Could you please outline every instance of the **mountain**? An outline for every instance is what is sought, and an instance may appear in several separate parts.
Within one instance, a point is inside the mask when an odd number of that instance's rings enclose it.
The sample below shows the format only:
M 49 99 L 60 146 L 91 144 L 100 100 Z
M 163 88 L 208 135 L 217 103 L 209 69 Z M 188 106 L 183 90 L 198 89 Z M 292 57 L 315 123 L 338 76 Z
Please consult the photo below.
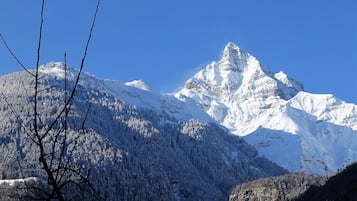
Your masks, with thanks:
M 194 101 L 214 119 L 229 129 L 232 133 L 241 136 L 258 150 L 260 155 L 264 156 L 292 172 L 302 171 L 308 173 L 320 175 L 330 174 L 357 160 L 357 141 L 352 139 L 357 138 L 357 106 L 343 101 L 329 94 L 314 94 L 304 91 L 302 83 L 288 76 L 281 71 L 275 74 L 265 67 L 253 56 L 232 43 L 228 43 L 225 47 L 221 59 L 211 63 L 187 80 L 184 87 L 175 94 L 178 99 L 188 102 Z
M 240 137 L 231 134 L 197 106 L 195 102 L 183 102 L 170 95 L 163 95 L 150 91 L 147 85 L 141 81 L 123 84 L 117 81 L 99 79 L 92 75 L 85 73 L 81 76 L 68 119 L 67 139 L 77 147 L 73 152 L 67 153 L 73 156 L 71 162 L 74 166 L 90 170 L 90 181 L 98 190 L 100 195 L 108 200 L 227 200 L 231 189 L 237 184 L 263 177 L 285 174 L 287 171 L 263 157 L 259 156 L 257 150 Z M 33 125 L 34 77 L 27 72 L 18 72 L 0 77 L 0 175 L 7 181 L 0 184 L 16 183 L 23 184 L 21 178 L 37 178 L 36 183 L 47 183 L 42 167 L 39 162 L 39 148 L 35 145 L 30 131 Z M 38 119 L 42 129 L 47 129 L 49 122 L 55 118 L 66 96 L 66 90 L 74 86 L 77 70 L 70 68 L 65 71 L 64 63 L 52 62 L 40 67 L 39 74 Z M 1 189 L 0 198 L 8 200 L 12 193 L 19 193 L 18 188 Z M 61 132 L 62 126 L 60 122 L 53 127 L 53 133 Z M 45 145 L 44 150 L 52 149 L 45 144 L 54 138 L 43 138 Z

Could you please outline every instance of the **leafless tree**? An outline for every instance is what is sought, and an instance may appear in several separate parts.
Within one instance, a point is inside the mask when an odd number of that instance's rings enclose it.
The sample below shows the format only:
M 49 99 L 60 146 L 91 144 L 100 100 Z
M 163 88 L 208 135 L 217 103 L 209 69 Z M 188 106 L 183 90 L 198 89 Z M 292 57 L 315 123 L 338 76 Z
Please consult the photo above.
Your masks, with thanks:
M 38 185 L 26 185 L 27 194 L 27 198 L 33 200 L 72 200 L 89 199 L 99 200 L 101 199 L 96 192 L 90 181 L 90 171 L 80 166 L 73 164 L 73 155 L 77 148 L 77 142 L 79 137 L 83 134 L 88 112 L 85 114 L 79 130 L 75 135 L 69 136 L 68 120 L 72 108 L 81 74 L 83 69 L 96 20 L 101 0 L 97 1 L 96 7 L 92 21 L 78 73 L 75 78 L 71 88 L 68 90 L 66 52 L 64 56 L 65 71 L 64 86 L 63 102 L 52 119 L 43 121 L 41 111 L 42 106 L 40 97 L 43 90 L 40 86 L 41 79 L 40 70 L 41 46 L 44 20 L 45 0 L 42 0 L 41 5 L 40 22 L 37 49 L 36 69 L 32 71 L 25 67 L 8 45 L 4 37 L 0 34 L 1 40 L 11 55 L 17 62 L 34 80 L 34 86 L 31 93 L 32 99 L 32 125 L 25 125 L 13 106 L 3 94 L 3 97 L 16 117 L 22 124 L 23 129 L 29 137 L 31 141 L 39 150 L 39 156 L 38 161 L 42 168 L 44 181 Z

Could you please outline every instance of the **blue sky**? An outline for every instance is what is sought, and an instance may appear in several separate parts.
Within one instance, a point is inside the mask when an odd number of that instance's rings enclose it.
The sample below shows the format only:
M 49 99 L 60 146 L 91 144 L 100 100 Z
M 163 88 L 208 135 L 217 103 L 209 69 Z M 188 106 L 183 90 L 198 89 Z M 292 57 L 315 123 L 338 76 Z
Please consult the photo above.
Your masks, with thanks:
M 357 103 L 357 6 L 355 0 L 336 1 L 332 0 L 301 0 L 297 1 L 275 0 L 268 1 L 256 0 L 208 0 L 204 1 L 180 0 L 169 1 L 165 0 L 140 1 L 128 0 L 103 0 L 88 55 L 85 70 L 99 77 L 118 80 L 125 82 L 141 78 L 155 91 L 170 92 L 183 86 L 185 80 L 210 62 L 219 58 L 225 44 L 231 41 L 255 56 L 268 68 L 274 72 L 282 70 L 291 77 L 303 82 L 306 91 L 317 93 L 331 93 L 345 101 Z M 60 1 L 47 1 L 45 8 L 44 36 L 41 63 L 52 61 L 63 61 L 64 50 L 68 55 L 68 63 L 75 67 L 79 66 L 96 1 L 62 0 Z M 35 65 L 37 39 L 39 20 L 40 0 L 25 1 L 21 0 L 3 0 L 0 4 L 0 30 L 13 50 L 26 66 L 32 69 Z M 0 47 L 0 75 L 21 70 L 2 45 Z

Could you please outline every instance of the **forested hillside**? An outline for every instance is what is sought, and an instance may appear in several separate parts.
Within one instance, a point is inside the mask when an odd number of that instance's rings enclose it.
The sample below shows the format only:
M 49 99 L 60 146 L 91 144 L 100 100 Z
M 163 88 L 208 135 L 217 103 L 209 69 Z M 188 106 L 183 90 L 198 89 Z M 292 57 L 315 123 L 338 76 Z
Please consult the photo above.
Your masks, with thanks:
M 160 111 L 131 104 L 123 101 L 122 96 L 129 96 L 144 105 L 146 100 L 139 97 L 143 91 L 130 87 L 117 84 L 117 89 L 124 89 L 114 93 L 105 86 L 102 81 L 92 76 L 87 75 L 79 84 L 70 113 L 68 117 L 67 141 L 73 142 L 66 147 L 66 151 L 70 151 L 72 146 L 76 146 L 72 154 L 71 163 L 75 167 L 79 168 L 89 175 L 90 182 L 98 190 L 98 195 L 108 200 L 221 200 L 228 199 L 229 192 L 235 185 L 262 177 L 287 173 L 284 169 L 259 156 L 256 150 L 239 137 L 230 134 L 220 126 L 213 123 L 207 123 L 194 117 L 186 120 L 177 119 L 164 109 Z M 30 75 L 24 71 L 0 77 L 0 90 L 3 95 L 0 104 L 0 153 L 0 168 L 7 179 L 15 179 L 31 177 L 35 177 L 44 183 L 44 173 L 39 161 L 39 149 L 34 143 L 30 131 L 33 118 L 33 107 L 32 92 L 33 82 Z M 39 118 L 45 129 L 57 113 L 63 101 L 65 77 L 53 71 L 61 68 L 52 64 L 41 69 L 41 80 L 39 84 L 41 91 L 39 97 Z M 66 84 L 69 89 L 74 84 L 69 71 Z M 57 124 L 51 132 L 56 133 L 62 125 Z M 44 142 L 54 140 L 49 137 L 43 138 Z M 67 189 L 67 196 L 71 196 L 71 189 Z M 137 92 L 137 96 L 131 96 Z

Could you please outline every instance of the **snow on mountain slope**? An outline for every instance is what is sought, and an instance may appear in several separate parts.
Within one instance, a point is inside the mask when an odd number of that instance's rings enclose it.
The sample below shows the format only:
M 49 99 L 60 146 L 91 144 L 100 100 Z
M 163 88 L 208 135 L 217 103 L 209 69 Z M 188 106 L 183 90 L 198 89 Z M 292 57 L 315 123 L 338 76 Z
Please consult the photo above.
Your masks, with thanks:
M 323 94 L 319 95 L 303 92 L 303 86 L 300 82 L 289 77 L 281 71 L 274 74 L 263 66 L 256 58 L 232 43 L 228 43 L 223 52 L 222 59 L 213 62 L 197 73 L 185 83 L 185 85 L 175 96 L 184 101 L 194 101 L 212 117 L 237 135 L 244 136 L 247 141 L 255 146 L 261 154 L 291 171 L 303 171 L 320 175 L 334 172 L 357 159 L 357 105 L 346 103 L 330 95 Z
M 88 73 L 82 73 L 81 78 L 79 82 L 81 86 L 86 87 L 90 90 L 95 89 L 111 94 L 118 97 L 126 103 L 134 106 L 138 108 L 144 108 L 151 109 L 159 113 L 166 113 L 179 120 L 199 119 L 208 122 L 216 122 L 203 111 L 193 102 L 183 102 L 170 95 L 164 95 L 151 91 L 148 85 L 141 81 L 136 80 L 125 84 L 118 81 L 104 79 L 99 79 Z M 39 70 L 42 75 L 47 75 L 62 79 L 65 77 L 65 65 L 61 62 L 50 62 L 45 65 L 42 65 Z M 76 78 L 78 71 L 68 66 L 66 74 L 68 80 L 73 80 Z
M 301 110 L 306 111 L 307 113 L 316 117 L 318 121 L 324 121 L 332 123 L 343 126 L 351 127 L 353 130 L 357 130 L 357 105 L 350 103 L 346 103 L 342 101 L 330 94 L 313 94 L 305 92 L 300 92 L 297 96 L 291 99 L 288 104 L 292 107 Z
M 294 172 L 301 171 L 321 175 L 330 174 L 357 160 L 357 145 L 356 141 L 357 131 L 348 126 L 340 125 L 319 119 L 319 116 L 312 115 L 306 111 L 292 107 L 290 104 L 295 101 L 295 98 L 311 96 L 317 96 L 304 92 L 300 92 L 296 97 L 286 103 L 283 110 L 279 111 L 279 115 L 271 118 L 255 131 L 248 135 L 244 138 L 247 142 L 255 146 L 259 151 L 263 155 L 282 166 Z M 287 119 L 291 122 L 293 122 L 296 129 L 292 132 L 289 124 L 286 123 Z M 324 103 L 318 101 L 318 105 L 312 106 L 312 108 L 316 108 Z M 341 115 L 347 111 L 339 110 Z M 277 129 L 278 125 L 281 128 Z

